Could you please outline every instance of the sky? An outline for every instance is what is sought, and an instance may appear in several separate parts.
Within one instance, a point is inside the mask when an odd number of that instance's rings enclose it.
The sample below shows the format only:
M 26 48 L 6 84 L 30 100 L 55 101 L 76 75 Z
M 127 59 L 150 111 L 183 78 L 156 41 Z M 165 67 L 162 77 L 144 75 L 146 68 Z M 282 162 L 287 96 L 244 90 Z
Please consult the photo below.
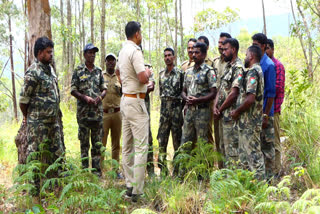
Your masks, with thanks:
M 227 27 L 222 29 L 232 34 L 233 37 L 239 34 L 241 28 L 246 28 L 249 32 L 257 31 L 261 32 L 263 28 L 263 23 L 262 0 L 218 0 L 206 2 L 202 2 L 198 0 L 182 0 L 183 8 L 183 23 L 184 27 L 187 32 L 191 32 L 193 24 L 193 17 L 200 11 L 209 7 L 217 11 L 222 12 L 225 8 L 229 6 L 232 10 L 237 10 L 240 18 L 238 21 L 232 24 Z M 267 32 L 268 36 L 279 36 L 277 35 L 285 36 L 289 36 L 289 25 L 292 20 L 290 2 L 290 0 L 264 0 L 266 20 L 267 24 Z
M 214 36 L 216 41 L 220 30 L 231 33 L 233 37 L 237 36 L 242 28 L 247 29 L 249 33 L 256 32 L 262 32 L 263 26 L 262 5 L 261 0 L 189 0 L 182 0 L 183 24 L 185 34 L 189 34 L 192 32 L 193 22 L 193 17 L 202 10 L 210 7 L 221 12 L 228 6 L 234 10 L 237 10 L 239 15 L 239 20 L 222 29 L 218 30 L 216 35 Z M 264 0 L 267 25 L 267 33 L 268 37 L 279 36 L 289 36 L 289 25 L 292 21 L 290 5 L 290 0 Z M 22 67 L 23 69 L 23 61 L 17 51 L 15 53 L 15 71 L 23 75 Z M 23 47 L 23 39 L 18 39 L 21 35 L 20 29 L 13 26 L 15 40 L 15 45 Z M 10 77 L 10 66 L 7 66 L 5 76 Z M 21 7 L 21 0 L 13 0 L 17 3 L 17 7 Z M 0 57 L 4 64 L 8 57 Z M 58 4 L 60 3 L 56 0 L 50 0 L 51 6 L 53 2 Z M 210 36 L 206 36 L 211 40 Z

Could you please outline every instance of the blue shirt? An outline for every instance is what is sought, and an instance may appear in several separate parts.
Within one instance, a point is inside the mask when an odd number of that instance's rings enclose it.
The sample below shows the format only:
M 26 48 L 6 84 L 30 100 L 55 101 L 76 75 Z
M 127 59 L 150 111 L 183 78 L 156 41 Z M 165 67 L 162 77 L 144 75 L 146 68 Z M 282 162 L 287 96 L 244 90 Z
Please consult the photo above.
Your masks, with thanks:
M 275 67 L 273 62 L 265 53 L 262 58 L 260 62 L 260 65 L 262 69 L 264 76 L 264 96 L 263 111 L 265 111 L 267 100 L 269 98 L 274 98 L 276 95 L 276 84 L 275 86 L 276 80 L 276 74 Z M 273 116 L 274 114 L 274 104 L 273 104 L 269 114 L 269 116 Z

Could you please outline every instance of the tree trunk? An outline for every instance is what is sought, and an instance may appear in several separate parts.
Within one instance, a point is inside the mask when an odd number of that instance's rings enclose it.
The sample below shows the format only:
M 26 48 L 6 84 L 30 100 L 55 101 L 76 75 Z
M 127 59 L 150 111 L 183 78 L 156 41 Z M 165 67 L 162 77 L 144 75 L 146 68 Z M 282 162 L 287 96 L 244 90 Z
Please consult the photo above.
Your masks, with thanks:
M 91 41 L 94 45 L 95 40 L 94 42 L 94 0 L 90 0 L 90 4 L 91 18 Z
M 148 40 L 149 44 L 148 43 L 149 48 L 148 57 L 149 62 L 151 65 L 151 19 L 150 21 L 151 17 L 150 11 L 150 7 L 148 4 L 148 21 L 149 27 L 148 25 L 149 30 L 148 28 L 149 32 L 149 34 L 148 38 L 149 36 Z
M 24 32 L 25 36 L 24 47 L 24 72 L 28 71 L 27 70 L 28 64 L 28 56 L 27 58 L 28 54 L 28 42 L 27 25 L 27 11 L 26 2 L 23 0 L 22 1 L 22 5 L 24 12 L 25 27 Z
M 263 17 L 264 27 L 263 32 L 267 37 L 267 35 L 266 20 L 265 15 L 264 0 L 262 0 L 262 7 L 263 13 Z
M 103 71 L 105 68 L 105 36 L 105 22 L 106 6 L 106 0 L 102 0 L 101 3 L 101 45 L 100 49 L 101 53 L 100 55 L 101 57 L 101 61 L 100 66 L 102 69 Z
M 184 38 L 183 30 L 183 26 L 182 11 L 182 2 L 183 1 L 179 0 L 179 4 L 180 16 L 180 33 L 181 39 L 180 37 L 181 43 L 181 62 L 185 61 L 184 60 L 184 41 L 183 36 Z
M 67 48 L 67 57 L 68 63 L 67 61 L 68 67 L 67 77 L 67 81 L 68 89 L 71 81 L 71 77 L 73 69 L 74 64 L 73 59 L 73 42 L 71 41 L 72 35 L 72 17 L 71 4 L 71 0 L 68 0 L 67 3 L 67 24 L 68 32 L 67 37 L 68 35 Z
M 10 37 L 9 35 L 10 49 L 10 56 L 11 68 L 12 86 L 12 97 L 14 112 L 14 117 L 16 121 L 17 123 L 18 121 L 17 108 L 16 95 L 15 80 L 14 63 L 13 58 L 13 54 L 12 41 L 13 39 L 11 27 L 11 18 L 9 14 L 8 18 L 9 30 Z
M 178 0 L 175 0 L 175 36 L 174 47 L 176 57 L 177 55 L 177 38 L 178 34 L 177 36 L 178 32 L 178 11 L 177 13 L 178 7 Z M 175 64 L 177 64 L 177 56 L 175 59 Z
M 52 39 L 51 26 L 51 11 L 49 3 L 49 0 L 27 0 L 27 1 L 29 28 L 28 56 L 28 65 L 29 67 L 34 60 L 34 52 L 33 50 L 36 39 L 42 36 L 46 36 L 50 39 Z
M 62 35 L 63 39 L 62 40 L 62 52 L 61 67 L 61 71 L 64 72 L 66 63 L 65 64 L 66 52 L 66 39 L 64 35 Z M 60 0 L 60 8 L 61 28 L 64 29 L 65 29 L 64 16 L 64 7 L 63 0 Z
M 137 15 L 137 20 L 139 23 L 140 19 L 140 0 L 136 0 L 136 5 L 137 11 L 136 9 Z

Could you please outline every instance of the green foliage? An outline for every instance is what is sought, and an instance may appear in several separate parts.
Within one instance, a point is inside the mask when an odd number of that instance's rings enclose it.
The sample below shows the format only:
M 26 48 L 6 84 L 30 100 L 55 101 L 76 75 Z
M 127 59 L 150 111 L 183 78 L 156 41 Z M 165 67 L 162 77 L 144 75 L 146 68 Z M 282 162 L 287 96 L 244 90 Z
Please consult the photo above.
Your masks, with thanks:
M 205 179 L 209 178 L 210 174 L 214 169 L 212 164 L 216 160 L 221 159 L 218 153 L 214 152 L 214 148 L 213 145 L 206 142 L 200 139 L 197 143 L 194 149 L 192 149 L 192 142 L 188 142 L 179 147 L 176 156 L 174 160 L 174 165 L 179 166 L 180 174 L 187 180 L 191 175 L 191 178 L 196 178 L 201 177 Z
M 223 213 L 232 211 L 233 212 L 242 212 L 247 211 L 251 207 L 257 202 L 264 199 L 264 196 L 267 185 L 263 182 L 257 181 L 253 173 L 245 170 L 239 169 L 232 170 L 228 169 L 221 169 L 213 172 L 210 179 L 210 188 L 207 195 L 207 201 L 205 205 L 206 210 L 211 213 Z

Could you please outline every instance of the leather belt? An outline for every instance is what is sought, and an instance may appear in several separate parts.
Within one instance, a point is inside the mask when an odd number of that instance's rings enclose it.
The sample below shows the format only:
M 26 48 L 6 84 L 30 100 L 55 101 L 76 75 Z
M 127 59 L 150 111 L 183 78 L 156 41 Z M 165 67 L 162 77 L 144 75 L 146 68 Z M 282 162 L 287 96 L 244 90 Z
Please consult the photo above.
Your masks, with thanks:
M 103 112 L 106 113 L 115 113 L 120 111 L 120 110 L 119 106 L 118 108 L 113 108 L 103 109 Z
M 140 93 L 136 94 L 124 94 L 125 98 L 126 97 L 136 98 L 145 99 L 146 95 L 145 93 Z
M 209 103 L 205 103 L 196 105 L 188 106 L 188 109 L 196 110 L 197 109 L 209 108 L 210 107 Z

